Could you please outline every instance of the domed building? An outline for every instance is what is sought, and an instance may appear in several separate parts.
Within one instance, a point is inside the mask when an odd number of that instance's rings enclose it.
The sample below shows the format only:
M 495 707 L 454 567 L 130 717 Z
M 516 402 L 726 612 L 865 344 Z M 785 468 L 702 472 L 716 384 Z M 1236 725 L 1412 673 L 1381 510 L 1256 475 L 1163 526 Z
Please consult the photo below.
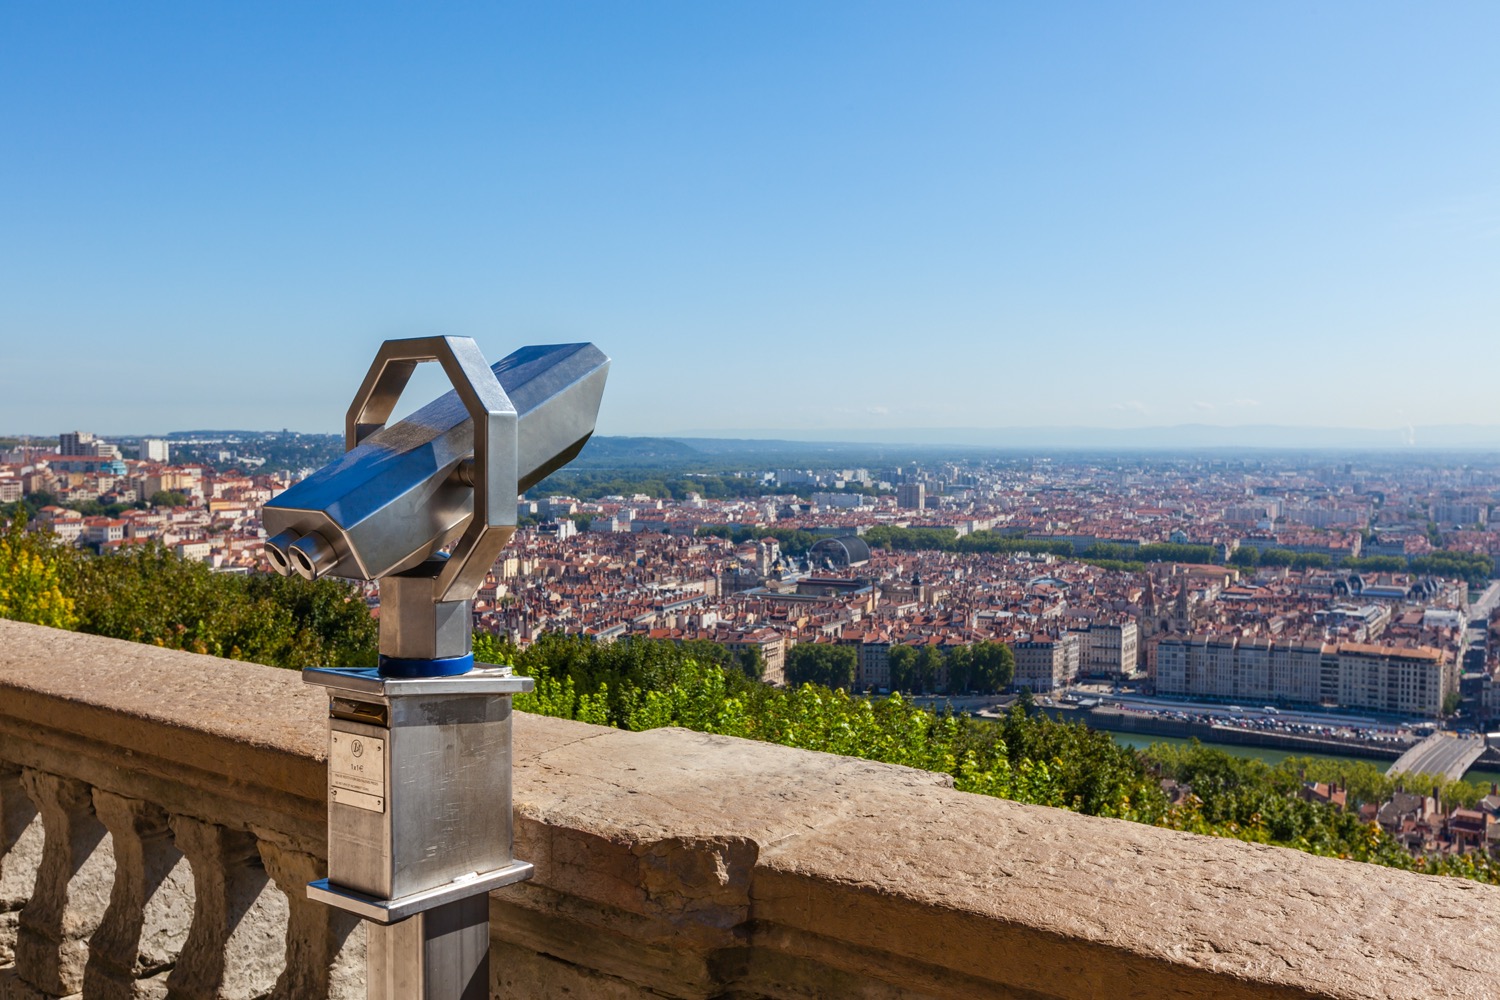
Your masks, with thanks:
M 818 542 L 809 550 L 809 561 L 813 567 L 836 569 L 854 568 L 868 563 L 870 556 L 870 550 L 867 543 L 857 536 L 851 535 L 824 539 Z

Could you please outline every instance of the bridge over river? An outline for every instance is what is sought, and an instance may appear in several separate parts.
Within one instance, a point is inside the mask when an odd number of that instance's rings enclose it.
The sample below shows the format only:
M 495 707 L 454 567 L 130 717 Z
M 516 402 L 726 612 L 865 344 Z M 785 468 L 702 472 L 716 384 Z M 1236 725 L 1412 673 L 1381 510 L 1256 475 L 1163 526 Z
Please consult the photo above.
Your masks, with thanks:
M 1461 737 L 1445 732 L 1437 732 L 1410 748 L 1388 769 L 1387 774 L 1392 776 L 1405 773 L 1442 774 L 1450 780 L 1458 780 L 1475 763 L 1485 750 L 1485 740 L 1481 737 Z

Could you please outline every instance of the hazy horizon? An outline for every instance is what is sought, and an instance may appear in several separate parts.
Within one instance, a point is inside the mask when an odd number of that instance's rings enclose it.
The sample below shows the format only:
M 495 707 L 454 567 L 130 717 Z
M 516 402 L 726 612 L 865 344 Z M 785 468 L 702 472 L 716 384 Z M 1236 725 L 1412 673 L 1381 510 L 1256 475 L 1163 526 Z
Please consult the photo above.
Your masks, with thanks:
M 1182 424 L 1132 428 L 1104 428 L 1072 425 L 982 428 L 839 428 L 814 431 L 780 428 L 692 429 L 640 434 L 597 434 L 601 439 L 742 442 L 747 444 L 908 445 L 929 448 L 1116 448 L 1126 450 L 1194 449 L 1404 451 L 1487 451 L 1500 449 L 1500 424 L 1386 428 L 1300 427 L 1289 425 L 1228 425 Z M 342 429 L 313 430 L 292 428 L 188 426 L 147 431 L 108 432 L 93 428 L 67 428 L 90 431 L 106 438 L 131 439 L 198 433 L 272 433 L 286 429 L 296 433 L 338 435 Z M 0 438 L 55 438 L 58 432 L 25 432 L 0 429 Z

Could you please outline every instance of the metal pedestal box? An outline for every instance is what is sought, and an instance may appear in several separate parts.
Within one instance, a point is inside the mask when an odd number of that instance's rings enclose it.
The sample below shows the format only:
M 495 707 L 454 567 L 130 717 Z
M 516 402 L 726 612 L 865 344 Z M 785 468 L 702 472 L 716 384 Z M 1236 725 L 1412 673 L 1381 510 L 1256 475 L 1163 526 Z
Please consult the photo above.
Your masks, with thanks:
M 511 694 L 530 689 L 530 678 L 515 677 L 506 668 L 480 668 L 456 677 L 391 678 L 370 670 L 313 669 L 304 671 L 305 679 L 329 690 L 328 803 L 328 876 L 324 883 L 328 901 L 385 923 L 428 908 L 445 898 L 525 878 L 531 867 L 512 858 L 511 761 Z M 371 907 L 385 911 L 384 919 L 367 912 Z M 362 908 L 349 903 L 362 898 L 368 904 Z

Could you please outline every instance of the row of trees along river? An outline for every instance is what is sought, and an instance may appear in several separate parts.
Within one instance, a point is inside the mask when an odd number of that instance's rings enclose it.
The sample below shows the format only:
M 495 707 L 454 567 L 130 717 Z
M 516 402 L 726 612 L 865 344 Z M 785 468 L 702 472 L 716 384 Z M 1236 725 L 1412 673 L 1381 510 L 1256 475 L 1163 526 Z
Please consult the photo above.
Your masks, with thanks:
M 549 635 L 521 651 L 494 636 L 475 636 L 475 653 L 481 661 L 507 663 L 536 680 L 536 692 L 516 698 L 520 710 L 635 730 L 671 725 L 949 773 L 960 790 L 1171 828 L 1285 846 L 1324 855 L 1500 884 L 1500 866 L 1483 855 L 1417 859 L 1357 814 L 1302 800 L 1296 793 L 1304 779 L 1342 783 L 1353 801 L 1379 801 L 1390 795 L 1394 783 L 1369 762 L 1293 757 L 1274 765 L 1196 745 L 1131 748 L 1083 725 L 1058 723 L 1018 708 L 997 722 L 982 721 L 917 708 L 898 695 L 871 700 L 811 682 L 784 689 L 761 684 L 725 652 L 636 639 L 602 646 L 580 637 Z M 95 557 L 55 544 L 47 534 L 23 532 L 18 521 L 0 527 L 0 617 L 286 667 L 374 663 L 376 627 L 357 591 L 338 582 L 217 574 L 150 544 L 117 556 Z M 1456 781 L 1443 787 L 1448 802 L 1474 802 L 1485 790 Z M 1161 790 L 1163 777 L 1191 785 L 1194 793 L 1174 805 Z

